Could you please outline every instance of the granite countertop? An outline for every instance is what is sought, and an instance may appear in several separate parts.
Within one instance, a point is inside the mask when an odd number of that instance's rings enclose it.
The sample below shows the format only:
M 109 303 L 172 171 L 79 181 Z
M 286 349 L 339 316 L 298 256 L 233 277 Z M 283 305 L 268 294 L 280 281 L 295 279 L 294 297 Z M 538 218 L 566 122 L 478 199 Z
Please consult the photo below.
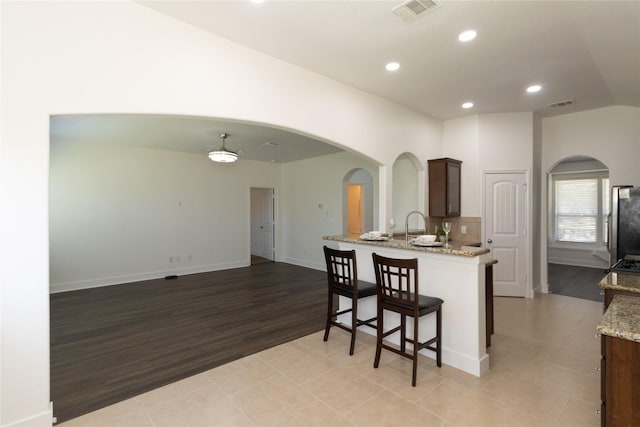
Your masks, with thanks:
M 609 336 L 628 340 L 640 343 L 640 298 L 620 295 L 616 295 L 605 312 L 601 324 L 596 328 L 599 333 Z
M 611 272 L 598 284 L 601 288 L 605 289 L 622 290 L 631 292 L 640 293 L 640 274 L 628 273 L 621 273 Z
M 468 246 L 463 242 L 451 242 L 449 249 L 443 246 L 435 247 L 426 247 L 416 246 L 405 243 L 404 236 L 400 241 L 399 239 L 379 240 L 372 241 L 360 239 L 358 235 L 341 235 L 337 236 L 324 236 L 323 240 L 337 241 L 341 242 L 352 243 L 374 246 L 417 251 L 452 255 L 468 257 L 473 257 L 482 255 L 491 252 L 486 248 Z

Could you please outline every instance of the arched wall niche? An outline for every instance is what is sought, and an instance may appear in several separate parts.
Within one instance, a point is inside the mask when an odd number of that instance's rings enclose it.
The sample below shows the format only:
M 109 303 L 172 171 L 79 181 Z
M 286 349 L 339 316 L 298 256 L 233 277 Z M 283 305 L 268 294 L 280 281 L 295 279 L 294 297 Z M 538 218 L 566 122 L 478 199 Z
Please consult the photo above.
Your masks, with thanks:
M 425 167 L 414 154 L 405 152 L 398 156 L 393 164 L 392 173 L 392 218 L 395 224 L 395 232 L 398 233 L 404 229 L 408 213 L 417 210 L 425 214 Z M 413 215 L 409 220 L 408 229 L 419 229 L 425 226 L 422 221 L 418 216 Z

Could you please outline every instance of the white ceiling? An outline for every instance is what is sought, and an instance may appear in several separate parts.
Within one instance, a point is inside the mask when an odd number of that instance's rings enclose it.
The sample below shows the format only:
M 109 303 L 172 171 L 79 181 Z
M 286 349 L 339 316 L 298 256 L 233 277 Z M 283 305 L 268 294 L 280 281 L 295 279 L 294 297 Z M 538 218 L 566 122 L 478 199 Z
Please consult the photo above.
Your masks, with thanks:
M 534 111 L 543 116 L 561 114 L 611 105 L 640 105 L 640 1 L 438 1 L 441 5 L 408 24 L 390 11 L 402 1 L 287 1 L 267 0 L 259 5 L 246 0 L 227 1 L 141 1 L 145 6 L 217 35 L 344 83 L 444 120 L 456 118 L 471 114 Z M 52 120 L 52 142 L 62 139 L 109 140 L 176 150 L 205 153 L 220 146 L 219 132 L 228 131 L 227 148 L 241 151 L 241 158 L 265 161 L 284 162 L 336 152 L 338 148 L 281 130 L 234 122 L 223 122 L 210 119 L 157 116 L 109 116 L 61 117 Z M 457 40 L 457 34 L 468 29 L 477 30 L 478 38 L 464 45 Z M 525 88 L 532 83 L 542 84 L 542 91 L 533 95 L 526 94 Z M 400 71 L 388 73 L 383 66 L 390 61 L 400 62 Z M 574 99 L 573 106 L 550 108 L 547 104 Z M 473 101 L 475 105 L 470 111 L 460 108 L 464 101 Z M 265 145 L 266 141 L 278 143 L 277 149 Z
M 230 40 L 444 120 L 471 114 L 531 111 L 551 115 L 617 104 L 640 106 L 640 1 L 464 1 L 436 0 L 441 5 L 409 24 L 392 14 L 392 9 L 403 1 L 266 1 L 260 4 L 245 0 L 230 1 L 179 1 L 141 2 L 146 6 Z M 473 28 L 479 35 L 466 45 L 457 40 L 458 33 Z M 537 95 L 526 95 L 525 87 L 537 82 L 544 87 Z M 400 71 L 388 73 L 383 66 L 392 60 L 401 63 Z M 551 108 L 547 104 L 574 99 L 576 106 Z M 463 110 L 460 104 L 469 100 L 476 104 L 472 111 Z

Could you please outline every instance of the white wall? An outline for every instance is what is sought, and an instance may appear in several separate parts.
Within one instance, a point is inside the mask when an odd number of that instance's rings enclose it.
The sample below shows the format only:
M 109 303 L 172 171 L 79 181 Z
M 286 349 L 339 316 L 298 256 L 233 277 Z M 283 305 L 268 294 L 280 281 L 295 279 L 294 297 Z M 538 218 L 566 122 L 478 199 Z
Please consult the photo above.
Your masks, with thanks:
M 484 171 L 493 170 L 525 170 L 530 172 L 533 167 L 533 113 L 521 113 L 482 114 L 446 121 L 444 125 L 443 140 L 444 156 L 462 160 L 462 173 L 461 216 L 483 217 L 482 206 L 483 184 L 482 175 Z
M 568 157 L 576 155 L 584 155 L 592 157 L 603 163 L 609 169 L 611 185 L 629 184 L 640 186 L 640 169 L 637 162 L 640 157 L 640 108 L 636 107 L 614 106 L 543 119 L 542 150 L 542 180 L 546 181 L 546 175 L 556 163 Z
M 185 274 L 250 265 L 250 187 L 259 185 L 277 188 L 280 184 L 280 167 L 274 164 L 244 160 L 233 164 L 215 164 L 206 155 L 153 149 L 114 144 L 98 144 L 87 141 L 57 142 L 51 146 L 50 185 L 50 279 L 52 292 L 162 277 L 169 274 Z
M 439 121 L 218 38 L 131 2 L 1 2 L 2 116 L 1 200 L 2 206 L 1 277 L 0 424 L 41 423 L 49 417 L 49 273 L 48 206 L 49 116 L 61 114 L 107 113 L 138 113 L 177 114 L 245 120 L 291 129 L 350 148 L 384 165 L 390 165 L 401 152 L 412 152 L 424 160 L 434 150 L 441 150 L 442 125 Z M 320 249 L 319 235 L 339 231 L 335 224 L 328 224 L 303 237 L 289 236 L 293 254 L 305 244 Z M 383 202 L 390 180 L 380 187 Z M 379 173 L 387 179 L 382 165 Z M 386 213 L 381 206 L 382 222 Z
M 479 170 L 497 170 L 510 169 L 531 170 L 533 166 L 533 113 L 529 112 L 522 113 L 486 114 L 480 115 L 479 124 L 479 142 L 480 146 L 479 153 Z
M 539 209 L 540 223 L 540 273 L 544 288 L 547 289 L 547 261 L 548 199 L 547 174 L 557 163 L 566 158 L 577 155 L 590 156 L 600 161 L 608 168 L 611 185 L 631 184 L 640 187 L 640 169 L 637 164 L 640 157 L 640 107 L 613 106 L 592 110 L 546 118 L 542 120 L 541 170 L 539 178 L 541 193 Z
M 379 184 L 377 171 L 378 167 L 371 162 L 348 152 L 343 152 L 300 161 L 287 163 L 282 166 L 282 181 L 280 221 L 284 227 L 283 247 L 285 255 L 283 261 L 316 269 L 324 269 L 324 261 L 322 236 L 331 235 L 343 234 L 343 211 L 346 207 L 343 198 L 343 179 L 352 169 L 360 168 L 368 171 L 373 177 L 374 207 L 379 203 L 377 196 Z M 378 216 L 374 208 L 374 224 L 378 223 Z
M 480 198 L 482 194 L 480 185 L 482 173 L 479 169 L 480 155 L 479 127 L 480 115 L 474 115 L 447 121 L 444 124 L 443 140 L 444 150 L 444 157 L 449 157 L 462 161 L 461 172 L 461 216 L 466 217 L 479 217 L 481 213 L 481 202 Z

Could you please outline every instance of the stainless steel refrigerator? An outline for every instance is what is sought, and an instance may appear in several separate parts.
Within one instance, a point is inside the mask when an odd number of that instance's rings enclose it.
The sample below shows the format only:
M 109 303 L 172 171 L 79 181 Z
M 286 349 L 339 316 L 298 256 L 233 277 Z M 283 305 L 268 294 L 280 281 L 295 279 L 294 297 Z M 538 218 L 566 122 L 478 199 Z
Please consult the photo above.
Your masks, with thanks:
M 628 256 L 635 258 L 640 256 L 640 188 L 629 186 L 613 186 L 611 189 L 611 205 L 609 225 L 609 244 L 611 265 Z

